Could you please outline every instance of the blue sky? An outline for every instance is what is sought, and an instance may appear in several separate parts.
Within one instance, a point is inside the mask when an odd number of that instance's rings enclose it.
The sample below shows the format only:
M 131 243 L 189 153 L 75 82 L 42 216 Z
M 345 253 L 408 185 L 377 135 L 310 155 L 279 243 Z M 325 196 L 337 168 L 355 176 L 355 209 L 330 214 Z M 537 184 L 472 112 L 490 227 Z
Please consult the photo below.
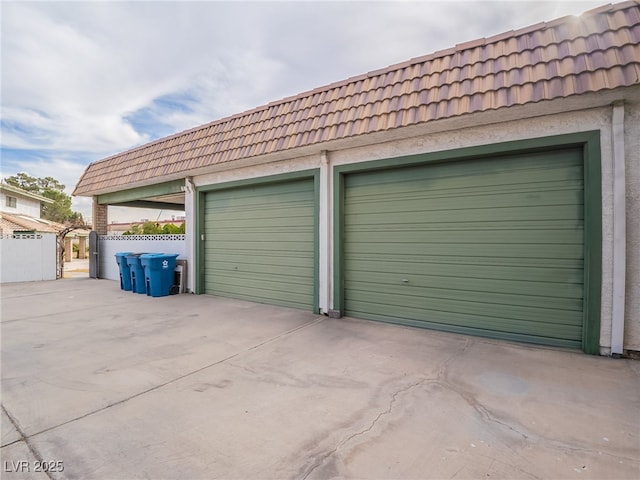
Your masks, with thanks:
M 1 174 L 3 178 L 22 171 L 38 177 L 51 176 L 63 182 L 70 194 L 88 163 L 171 134 L 301 92 L 472 40 L 571 14 L 577 15 L 606 1 L 510 1 L 506 2 L 460 1 L 343 1 L 219 2 L 215 1 L 95 2 L 17 2 L 3 0 L 1 7 Z M 170 218 L 175 212 L 152 212 L 136 209 L 110 209 L 110 221 L 125 221 L 146 218 Z M 90 220 L 90 198 L 74 197 L 72 206 Z

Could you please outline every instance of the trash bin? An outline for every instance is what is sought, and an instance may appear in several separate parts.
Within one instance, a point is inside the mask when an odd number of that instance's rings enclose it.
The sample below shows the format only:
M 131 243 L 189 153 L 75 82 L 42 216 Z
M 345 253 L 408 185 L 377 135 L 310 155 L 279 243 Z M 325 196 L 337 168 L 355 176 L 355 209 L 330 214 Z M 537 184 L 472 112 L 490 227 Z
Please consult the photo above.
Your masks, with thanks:
M 140 257 L 144 254 L 138 253 L 131 253 L 126 256 L 126 261 L 129 266 L 130 272 L 130 280 L 131 286 L 130 290 L 135 293 L 144 294 L 146 293 L 145 275 L 143 266 L 141 264 Z
M 145 254 L 140 257 L 140 261 L 144 268 L 146 291 L 147 295 L 154 297 L 167 296 L 171 293 L 171 289 L 175 282 L 175 276 L 176 258 L 180 255 L 176 254 Z
M 122 290 L 127 291 L 131 291 L 132 289 L 131 281 L 130 270 L 129 266 L 125 258 L 132 253 L 130 252 L 120 252 L 115 254 L 116 261 L 119 267 L 120 275 L 120 285 Z

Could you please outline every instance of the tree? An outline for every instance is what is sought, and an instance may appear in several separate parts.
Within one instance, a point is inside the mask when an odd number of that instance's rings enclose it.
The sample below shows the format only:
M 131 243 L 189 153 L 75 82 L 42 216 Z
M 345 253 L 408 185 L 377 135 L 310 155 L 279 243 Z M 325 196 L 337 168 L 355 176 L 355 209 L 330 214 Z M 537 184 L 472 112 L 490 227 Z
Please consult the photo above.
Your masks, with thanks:
M 183 223 L 179 226 L 177 226 L 173 224 L 165 224 L 162 228 L 162 233 L 167 234 L 184 234 L 185 232 L 185 223 Z
M 149 221 L 141 224 L 132 225 L 130 229 L 124 232 L 123 235 L 137 235 L 160 234 L 185 234 L 185 222 L 178 226 L 171 224 L 166 224 L 162 227 L 157 223 Z
M 8 184 L 17 187 L 29 192 L 37 194 L 55 201 L 51 204 L 43 204 L 41 208 L 41 217 L 59 223 L 64 223 L 83 224 L 84 222 L 81 213 L 71 210 L 71 197 L 64 192 L 65 186 L 52 177 L 37 178 L 22 172 L 12 176 L 8 177 L 3 180 Z

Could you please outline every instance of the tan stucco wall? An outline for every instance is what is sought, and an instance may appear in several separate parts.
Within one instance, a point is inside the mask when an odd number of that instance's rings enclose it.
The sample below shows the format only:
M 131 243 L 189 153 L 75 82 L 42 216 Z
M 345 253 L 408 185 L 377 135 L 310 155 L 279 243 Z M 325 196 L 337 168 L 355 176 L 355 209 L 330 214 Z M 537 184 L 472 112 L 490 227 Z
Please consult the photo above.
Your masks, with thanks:
M 504 142 L 599 130 L 601 139 L 602 181 L 602 288 L 600 345 L 602 354 L 609 354 L 611 343 L 613 271 L 613 195 L 612 110 L 611 101 L 617 99 L 614 93 L 588 96 L 579 99 L 556 102 L 484 114 L 466 116 L 446 122 L 446 131 L 440 131 L 442 124 L 408 128 L 403 133 L 412 137 L 399 138 L 401 131 L 375 136 L 376 144 L 363 145 L 364 139 L 360 138 L 334 145 L 335 151 L 325 144 L 331 166 L 353 163 Z M 627 301 L 624 347 L 631 350 L 640 350 L 640 221 L 639 217 L 640 201 L 640 130 L 640 88 L 624 93 L 638 101 L 626 104 L 625 131 L 627 170 Z M 316 153 L 300 157 L 260 164 L 256 158 L 255 165 L 234 169 L 224 166 L 213 172 L 193 177 L 196 186 L 254 178 L 320 167 L 321 156 L 319 147 Z M 330 205 L 329 225 L 331 225 L 333 206 Z M 480 124 L 489 120 L 491 124 Z M 517 118 L 526 115 L 530 118 Z M 566 111 L 577 108 L 581 110 Z M 332 276 L 329 271 L 329 282 Z
M 213 173 L 206 174 L 193 177 L 194 184 L 197 186 L 210 185 L 257 178 L 319 168 L 320 164 L 320 154 L 306 156 L 284 161 L 279 161 L 228 170 L 223 170 Z

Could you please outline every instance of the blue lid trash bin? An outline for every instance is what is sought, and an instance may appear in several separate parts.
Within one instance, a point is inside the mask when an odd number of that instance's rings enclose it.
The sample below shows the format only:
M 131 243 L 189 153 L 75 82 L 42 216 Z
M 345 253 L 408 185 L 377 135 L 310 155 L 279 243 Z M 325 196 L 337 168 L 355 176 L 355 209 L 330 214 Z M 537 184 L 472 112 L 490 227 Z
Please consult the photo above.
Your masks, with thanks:
M 115 254 L 116 261 L 119 267 L 120 275 L 120 285 L 122 290 L 127 291 L 131 291 L 132 289 L 131 281 L 130 270 L 129 266 L 125 258 L 133 252 L 119 252 Z
M 126 256 L 126 262 L 129 266 L 130 274 L 131 291 L 135 293 L 144 294 L 146 293 L 146 286 L 144 269 L 141 263 L 140 257 L 144 254 L 138 253 L 131 253 Z
M 179 254 L 145 254 L 140 257 L 141 264 L 144 266 L 144 271 L 147 295 L 154 297 L 167 296 L 171 293 L 171 289 L 175 282 L 175 274 L 176 260 Z

